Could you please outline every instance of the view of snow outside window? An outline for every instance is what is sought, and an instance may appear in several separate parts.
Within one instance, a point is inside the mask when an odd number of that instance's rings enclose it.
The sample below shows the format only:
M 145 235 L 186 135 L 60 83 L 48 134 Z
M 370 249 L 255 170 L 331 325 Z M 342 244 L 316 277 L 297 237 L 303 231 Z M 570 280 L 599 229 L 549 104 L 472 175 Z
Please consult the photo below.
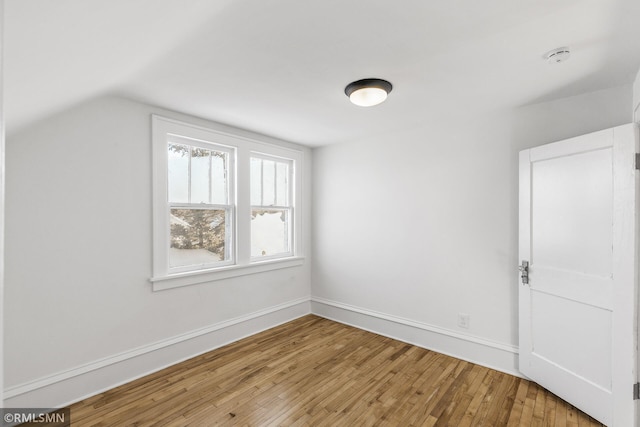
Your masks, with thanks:
M 252 207 L 251 228 L 251 257 L 271 257 L 281 255 L 288 255 L 291 251 L 291 219 L 292 209 L 290 201 L 290 184 L 291 162 L 285 160 L 281 161 L 258 157 L 251 157 L 251 203 Z
M 230 234 L 227 229 L 231 222 L 230 213 L 228 182 L 227 177 L 228 172 L 229 154 L 225 152 L 201 148 L 188 145 L 169 143 L 168 148 L 168 200 L 170 207 L 170 241 L 169 264 L 170 268 L 189 266 L 215 264 L 229 259 Z

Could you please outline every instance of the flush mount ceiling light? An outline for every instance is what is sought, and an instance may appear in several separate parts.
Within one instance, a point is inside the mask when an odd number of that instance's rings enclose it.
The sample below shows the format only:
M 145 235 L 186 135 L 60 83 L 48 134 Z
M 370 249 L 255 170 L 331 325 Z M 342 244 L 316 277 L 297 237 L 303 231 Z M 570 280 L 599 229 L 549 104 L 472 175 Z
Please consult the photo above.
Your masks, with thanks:
M 553 64 L 563 62 L 570 58 L 570 49 L 567 47 L 561 47 L 550 51 L 545 54 L 544 58 L 548 63 Z
M 369 78 L 352 82 L 346 86 L 345 93 L 350 99 L 353 104 L 366 107 L 376 105 L 381 103 L 385 100 L 392 89 L 392 84 L 385 80 L 374 78 Z

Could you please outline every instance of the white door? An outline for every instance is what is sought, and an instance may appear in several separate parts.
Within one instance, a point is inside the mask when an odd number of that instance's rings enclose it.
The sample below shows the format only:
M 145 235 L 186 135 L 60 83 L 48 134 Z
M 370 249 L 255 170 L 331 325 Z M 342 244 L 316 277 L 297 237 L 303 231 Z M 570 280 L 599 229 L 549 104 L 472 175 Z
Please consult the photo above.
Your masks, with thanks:
M 635 301 L 637 220 L 636 213 L 637 179 L 635 169 L 635 154 L 637 150 L 637 127 L 630 124 L 526 150 L 520 152 L 519 235 L 519 260 L 528 262 L 528 281 L 520 279 L 519 303 L 520 371 L 531 379 L 606 425 L 627 427 L 636 425 L 633 395 L 636 361 Z

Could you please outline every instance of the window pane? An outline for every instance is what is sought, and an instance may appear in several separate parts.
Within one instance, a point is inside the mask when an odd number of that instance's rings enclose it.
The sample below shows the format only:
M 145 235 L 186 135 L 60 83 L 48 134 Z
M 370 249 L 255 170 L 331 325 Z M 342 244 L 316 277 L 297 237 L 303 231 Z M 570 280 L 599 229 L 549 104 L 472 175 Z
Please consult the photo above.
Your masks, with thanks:
M 266 206 L 270 206 L 275 204 L 275 162 L 270 160 L 263 160 L 262 163 L 263 174 L 262 187 L 262 194 L 263 200 L 261 205 Z
M 177 144 L 168 144 L 168 201 L 176 203 L 185 203 L 189 201 L 189 146 Z
M 171 268 L 184 266 L 209 264 L 225 260 L 226 230 L 227 215 L 225 210 L 221 209 L 216 210 L 210 209 L 170 209 L 170 250 L 169 263 Z
M 211 163 L 210 165 L 211 152 L 208 150 L 192 147 L 191 152 L 191 203 L 210 203 L 210 193 Z
M 228 204 L 228 197 L 227 172 L 226 168 L 228 164 L 228 154 L 214 151 L 211 157 L 212 164 L 211 167 L 211 203 L 216 204 Z
M 261 183 L 262 169 L 262 159 L 256 158 L 251 158 L 250 163 L 250 172 L 251 202 L 250 200 L 251 205 L 262 205 L 262 193 L 261 189 L 262 187 Z
M 276 205 L 281 206 L 289 206 L 288 197 L 288 180 L 289 166 L 287 163 L 277 162 L 276 165 Z
M 289 231 L 289 221 L 290 213 L 288 209 L 272 209 L 264 210 L 252 209 L 251 232 L 251 257 L 270 256 L 290 252 Z

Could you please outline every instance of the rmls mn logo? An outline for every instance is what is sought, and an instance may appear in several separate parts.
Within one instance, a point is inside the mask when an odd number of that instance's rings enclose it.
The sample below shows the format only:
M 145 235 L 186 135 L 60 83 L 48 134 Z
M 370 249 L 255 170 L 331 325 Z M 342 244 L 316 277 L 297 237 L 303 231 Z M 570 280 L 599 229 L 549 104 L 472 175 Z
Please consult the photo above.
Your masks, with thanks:
M 67 408 L 62 409 L 58 408 L 2 408 L 2 426 L 13 426 L 25 423 L 42 424 L 46 424 L 47 426 L 66 427 L 70 426 L 70 410 Z

